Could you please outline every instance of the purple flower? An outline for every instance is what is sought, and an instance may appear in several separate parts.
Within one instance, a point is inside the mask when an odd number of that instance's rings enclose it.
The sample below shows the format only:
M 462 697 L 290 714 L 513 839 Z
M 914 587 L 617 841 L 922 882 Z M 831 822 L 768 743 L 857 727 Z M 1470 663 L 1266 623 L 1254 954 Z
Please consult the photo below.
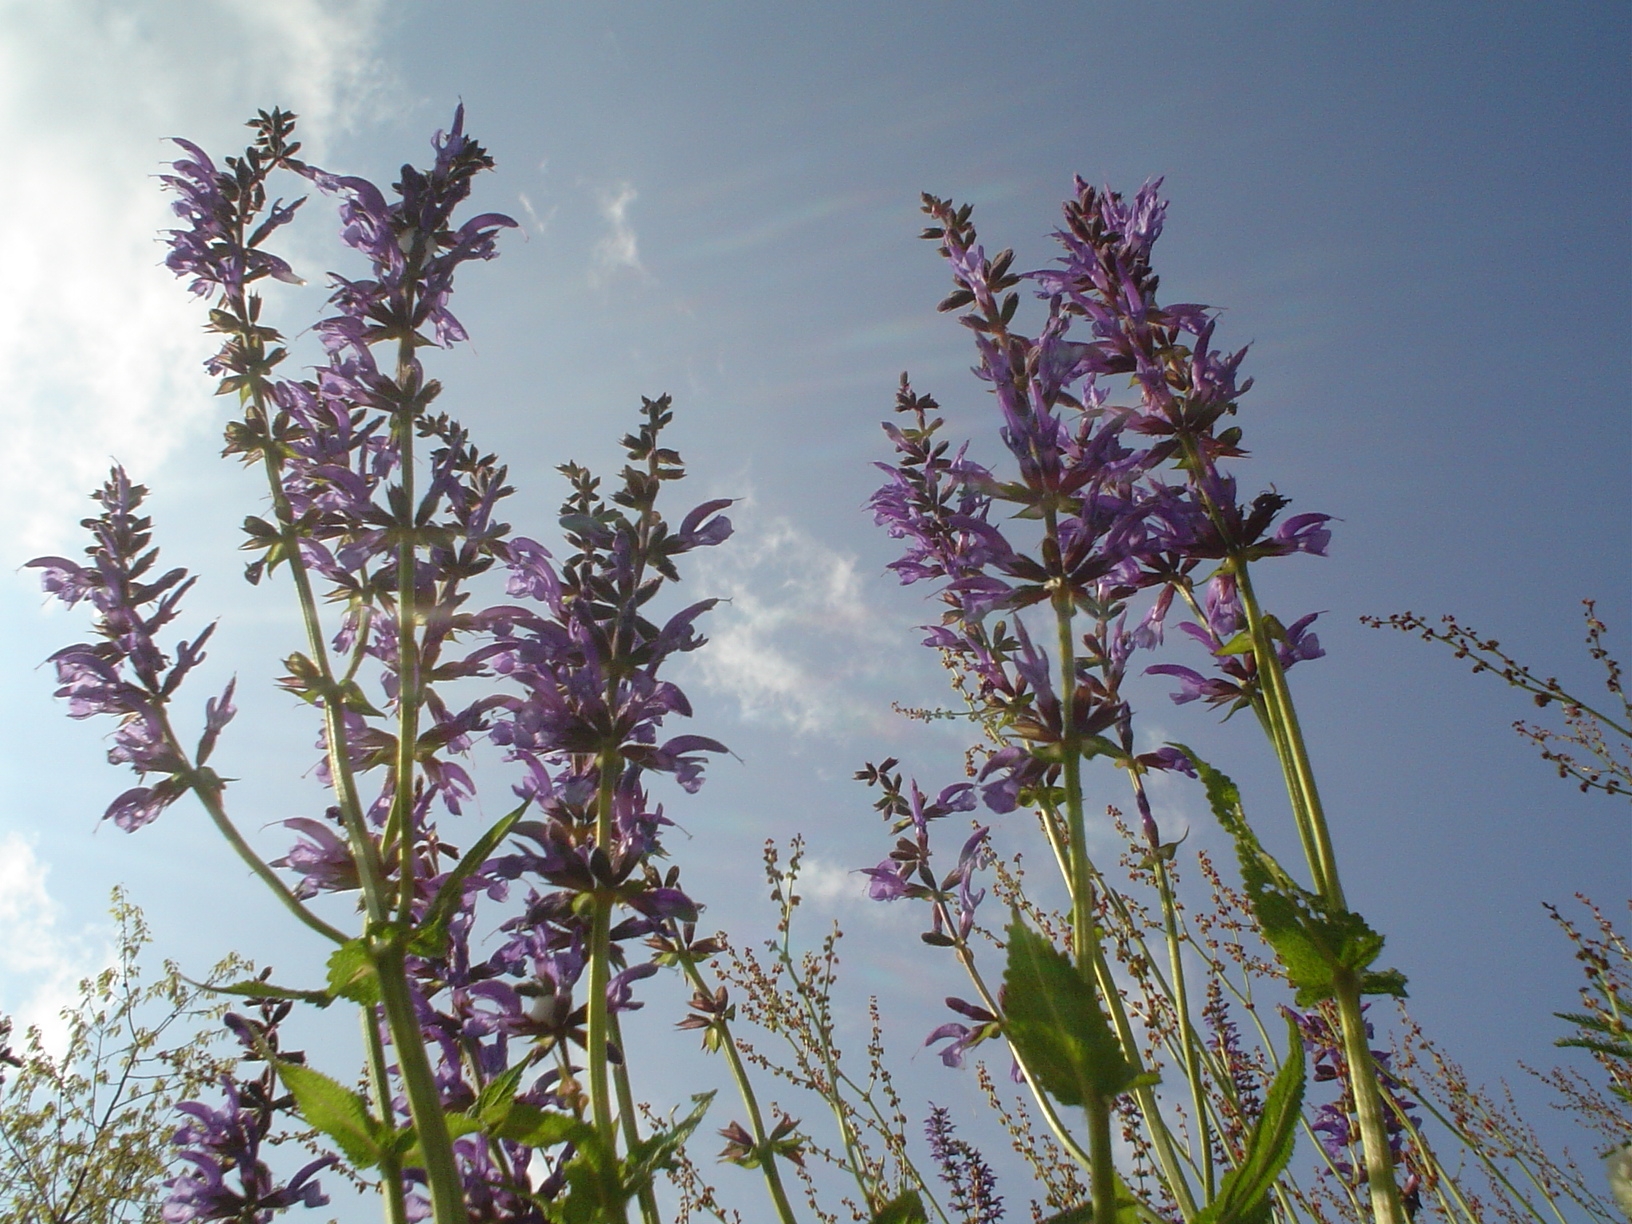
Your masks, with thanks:
M 273 860 L 271 865 L 291 869 L 302 877 L 293 890 L 297 897 L 306 900 L 324 891 L 352 891 L 360 886 L 357 866 L 350 850 L 343 838 L 323 822 L 301 816 L 280 822 L 303 835 L 282 859 Z M 337 817 L 338 809 L 331 809 L 331 815 Z
M 938 1041 L 951 1039 L 938 1055 L 945 1066 L 952 1068 L 962 1068 L 966 1051 L 1000 1034 L 1000 1023 L 992 1013 L 979 1006 L 954 997 L 949 997 L 944 1000 L 948 1007 L 976 1023 L 972 1026 L 956 1022 L 949 1022 L 938 1027 L 926 1039 L 923 1045 L 928 1046 Z
M 996 1192 L 996 1176 L 979 1151 L 966 1141 L 956 1137 L 948 1109 L 933 1105 L 925 1129 L 932 1157 L 939 1166 L 941 1178 L 952 1188 L 952 1206 L 959 1211 L 966 1224 L 997 1224 L 1004 1219 L 1002 1197 Z
M 192 1165 L 165 1183 L 171 1190 L 161 1210 L 167 1224 L 223 1219 L 264 1224 L 278 1211 L 299 1203 L 312 1208 L 329 1202 L 312 1176 L 336 1162 L 335 1156 L 322 1157 L 303 1166 L 286 1185 L 278 1186 L 258 1152 L 270 1126 L 270 1108 L 245 1105 L 233 1081 L 223 1078 L 226 1106 L 217 1110 L 198 1102 L 184 1102 L 176 1108 L 188 1117 L 175 1134 L 173 1142 L 182 1149 L 178 1156 Z M 235 1175 L 236 1187 L 227 1185 L 227 1174 Z

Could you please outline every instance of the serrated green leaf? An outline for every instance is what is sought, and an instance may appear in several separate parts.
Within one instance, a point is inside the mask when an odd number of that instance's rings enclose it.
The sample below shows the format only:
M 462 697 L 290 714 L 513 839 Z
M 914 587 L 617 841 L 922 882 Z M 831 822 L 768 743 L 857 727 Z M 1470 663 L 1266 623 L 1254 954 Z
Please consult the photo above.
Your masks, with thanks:
M 690 1113 L 666 1131 L 658 1131 L 632 1146 L 625 1164 L 625 1187 L 631 1195 L 635 1193 L 647 1183 L 655 1172 L 669 1167 L 675 1153 L 697 1128 L 716 1094 L 710 1092 L 692 1095 L 693 1107 Z
M 363 1098 L 326 1075 L 306 1065 L 279 1061 L 276 1065 L 278 1073 L 293 1096 L 300 1116 L 309 1124 L 333 1140 L 352 1164 L 360 1168 L 373 1168 L 380 1162 L 385 1138 L 383 1123 L 373 1116 Z
M 230 995 L 249 998 L 265 998 L 303 1002 L 325 1008 L 333 1002 L 333 996 L 326 991 L 303 990 L 280 987 L 267 982 L 253 979 L 224 986 L 211 985 L 183 977 L 188 984 L 211 993 Z
M 1084 979 L 1072 962 L 1046 939 L 1027 928 L 1016 911 L 1007 933 L 1007 961 L 1004 974 L 1005 1008 L 1004 1031 L 1020 1060 L 1041 1087 L 1065 1105 L 1085 1105 L 1092 1096 L 1112 1097 L 1132 1086 L 1135 1075 L 1103 1013 L 1096 989 Z
M 1262 846 L 1245 819 L 1236 785 L 1182 744 L 1172 744 L 1193 762 L 1216 818 L 1235 843 L 1245 891 L 1264 938 L 1274 950 L 1296 991 L 1296 1002 L 1304 1007 L 1332 996 L 1337 975 L 1346 972 L 1358 975 L 1362 994 L 1406 995 L 1406 978 L 1396 970 L 1368 971 L 1384 947 L 1384 937 L 1372 929 L 1358 912 L 1330 907 L 1323 897 L 1300 886 Z
M 1191 1224 L 1264 1224 L 1270 1216 L 1272 1187 L 1290 1159 L 1296 1143 L 1305 1083 L 1305 1060 L 1301 1034 L 1295 1022 L 1288 1017 L 1288 1053 L 1265 1098 L 1264 1107 L 1249 1136 L 1243 1161 L 1223 1178 L 1217 1196 L 1194 1219 Z
M 881 1207 L 871 1217 L 870 1224 L 928 1224 L 928 1217 L 920 1195 L 916 1190 L 908 1189 Z
M 593 1127 L 571 1115 L 551 1112 L 525 1102 L 512 1101 L 502 1116 L 483 1128 L 494 1136 L 536 1148 L 547 1148 L 570 1142 L 581 1146 L 584 1142 L 586 1134 L 595 1134 Z
M 414 1129 L 410 1124 L 395 1131 L 391 1145 L 400 1165 L 411 1168 L 425 1166 L 425 1156 Z M 463 1136 L 484 1131 L 485 1127 L 469 1111 L 449 1111 L 444 1114 L 450 1139 L 457 1139 Z
M 380 991 L 377 971 L 365 940 L 360 938 L 347 941 L 333 952 L 327 962 L 329 991 L 332 995 L 345 998 L 364 1006 L 374 1006 L 380 1002 Z
M 491 827 L 470 847 L 439 887 L 410 941 L 410 948 L 415 954 L 437 959 L 446 953 L 447 924 L 461 902 L 464 883 L 488 858 L 525 812 L 529 803 L 524 802 Z
M 519 1062 L 484 1085 L 470 1111 L 473 1115 L 484 1120 L 501 1118 L 513 1102 L 519 1087 L 521 1078 L 529 1068 L 525 1062 Z

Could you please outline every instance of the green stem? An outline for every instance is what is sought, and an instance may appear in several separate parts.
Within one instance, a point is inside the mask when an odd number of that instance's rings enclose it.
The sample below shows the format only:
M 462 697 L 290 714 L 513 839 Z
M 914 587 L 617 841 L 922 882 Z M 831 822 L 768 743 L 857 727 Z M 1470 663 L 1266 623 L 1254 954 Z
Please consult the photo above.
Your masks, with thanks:
M 1271 715 L 1272 698 L 1261 681 L 1256 691 L 1250 691 L 1251 707 L 1266 737 L 1270 741 L 1283 775 L 1284 784 L 1292 805 L 1294 822 L 1306 860 L 1313 865 L 1319 861 L 1319 849 L 1313 834 L 1313 824 L 1308 815 L 1291 747 L 1284 732 L 1284 719 Z M 1189 586 L 1185 584 L 1178 587 L 1199 624 L 1206 627 L 1210 623 Z M 1255 648 L 1259 642 L 1256 627 L 1262 618 L 1254 601 L 1247 614 Z M 1266 625 L 1263 640 L 1273 654 L 1273 642 L 1268 638 Z M 1318 868 L 1312 867 L 1316 874 L 1317 889 L 1321 888 Z M 1224 643 L 1213 635 L 1215 647 Z
M 347 935 L 311 912 L 298 900 L 273 870 L 249 845 L 227 815 L 220 799 L 222 783 L 207 771 L 190 770 L 193 790 L 218 830 L 255 874 L 262 880 L 291 913 L 312 930 L 335 943 L 340 944 L 347 942 Z M 173 751 L 181 752 L 162 709 L 159 715 Z
M 1173 889 L 1166 862 L 1155 853 L 1154 870 L 1156 874 L 1163 917 L 1163 927 L 1172 978 L 1171 1001 L 1178 1015 L 1186 1076 L 1190 1083 L 1196 1120 L 1198 1159 L 1192 1163 L 1201 1169 L 1204 1200 L 1211 1201 L 1216 1190 L 1210 1127 L 1205 1102 L 1205 1091 L 1199 1051 L 1200 1039 L 1192 1024 Z M 1142 782 L 1135 776 L 1135 784 L 1142 790 Z
M 1362 1011 L 1359 977 L 1350 970 L 1342 969 L 1334 975 L 1334 992 L 1342 1022 L 1342 1040 L 1355 1102 L 1367 1172 L 1371 1209 L 1378 1224 L 1409 1224 L 1395 1180 L 1394 1166 L 1385 1123 L 1378 1074 L 1370 1050 Z
M 609 1029 L 611 1038 L 618 1046 L 624 1056 L 622 1061 L 613 1068 L 613 1078 L 619 1109 L 619 1119 L 627 1149 L 632 1153 L 640 1141 L 637 1112 L 629 1079 L 627 1054 L 621 1032 L 621 1026 L 616 1013 L 609 1012 Z M 638 1193 L 643 1224 L 661 1224 L 652 1180 L 648 1179 Z
M 388 1133 L 396 1128 L 391 1103 L 392 1096 L 384 1046 L 375 1009 L 369 1006 L 360 1011 L 368 1056 L 368 1075 L 377 1115 Z M 394 1154 L 383 1158 L 380 1165 L 381 1188 L 384 1199 L 384 1213 L 387 1224 L 406 1224 L 406 1206 L 400 1161 Z
M 1082 744 L 1075 717 L 1075 654 L 1071 596 L 1063 580 L 1054 600 L 1059 660 L 1059 698 L 1061 703 L 1063 776 L 1067 815 L 1069 883 L 1072 905 L 1072 926 L 1080 973 L 1092 988 L 1097 980 L 1107 1001 L 1118 992 L 1109 972 L 1099 973 L 1104 958 L 1095 911 L 1091 864 L 1088 853 L 1081 780 Z M 1116 1224 L 1115 1176 L 1110 1126 L 1110 1100 L 1095 1092 L 1085 1102 L 1089 1128 L 1090 1177 L 1096 1224 Z M 1056 527 L 1049 515 L 1049 534 L 1055 537 Z M 1132 1061 L 1139 1061 L 1135 1046 Z
M 1088 1122 L 1092 1167 L 1090 1176 L 1091 1196 L 1096 1224 L 1117 1224 L 1116 1176 L 1113 1164 L 1113 1153 L 1110 1120 L 1111 1102 L 1099 1093 L 1090 1093 L 1085 1106 Z
M 1292 777 L 1288 779 L 1295 812 L 1300 815 L 1300 829 L 1317 889 L 1335 910 L 1347 909 L 1330 836 L 1301 725 L 1266 618 L 1255 595 L 1248 566 L 1243 561 L 1234 567 L 1240 598 L 1254 646 L 1254 655 L 1270 722 L 1275 726 L 1291 765 Z
M 610 936 L 612 900 L 596 882 L 589 963 L 587 1034 L 587 1057 L 593 1122 L 609 1152 L 616 1152 L 617 1136 L 612 1110 L 608 1063 L 609 1017 L 607 995 L 610 982 Z M 598 851 L 610 859 L 613 842 L 613 806 L 619 757 L 615 749 L 607 749 L 600 754 L 595 844 Z
M 776 1154 L 770 1149 L 763 1117 L 751 1079 L 723 1016 L 716 1021 L 720 1039 L 717 1047 L 724 1055 L 748 1117 L 750 1131 L 760 1156 L 759 1165 L 779 1221 L 783 1224 L 796 1224 L 796 1219 L 779 1174 Z M 683 950 L 677 959 L 689 984 L 699 993 L 711 996 L 712 992 L 698 965 Z
M 435 1224 L 463 1224 L 467 1220 L 462 1183 L 453 1154 L 452 1139 L 422 1037 L 407 980 L 402 949 L 399 941 L 393 940 L 371 949 L 380 985 L 382 1002 L 393 1042 L 415 1132 L 424 1156 Z
M 398 839 L 399 873 L 398 920 L 405 928 L 412 920 L 417 837 L 413 824 L 414 777 L 421 696 L 418 671 L 419 652 L 415 634 L 417 577 L 414 532 L 416 524 L 413 413 L 406 404 L 398 409 L 393 424 L 400 456 L 402 512 L 397 561 L 398 736 L 395 769 L 395 789 L 386 840 L 394 827 Z M 414 342 L 412 334 L 399 340 L 396 383 L 400 390 L 407 385 L 412 374 Z

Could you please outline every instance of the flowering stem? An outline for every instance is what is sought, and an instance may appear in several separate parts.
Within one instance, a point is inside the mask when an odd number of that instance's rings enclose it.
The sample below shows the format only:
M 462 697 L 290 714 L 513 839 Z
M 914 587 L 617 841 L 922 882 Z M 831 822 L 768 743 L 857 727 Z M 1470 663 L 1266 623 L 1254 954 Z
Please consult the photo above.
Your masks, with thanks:
M 368 1055 L 368 1075 L 378 1117 L 389 1132 L 395 1128 L 391 1099 L 390 1081 L 378 1016 L 375 1008 L 369 1007 L 360 1011 Z M 379 1168 L 387 1224 L 407 1224 L 406 1206 L 399 1159 L 393 1154 L 384 1154 Z
M 308 910 L 261 857 L 250 846 L 229 818 L 221 801 L 223 783 L 212 771 L 188 764 L 183 773 L 193 791 L 217 828 L 242 859 L 294 916 L 314 931 L 337 944 L 346 942 L 346 935 Z M 189 759 L 174 732 L 164 706 L 155 703 L 154 707 L 168 750 L 184 762 Z
M 1341 1035 L 1353 1090 L 1371 1196 L 1371 1207 L 1378 1224 L 1409 1224 L 1395 1179 L 1392 1155 L 1387 1134 L 1377 1070 L 1371 1055 L 1361 1003 L 1360 980 L 1352 970 L 1341 969 L 1334 976 L 1334 992 L 1341 1020 Z
M 1318 848 L 1312 832 L 1312 825 L 1306 814 L 1292 752 L 1280 722 L 1271 717 L 1268 698 L 1261 683 L 1250 691 L 1251 707 L 1266 737 L 1270 741 L 1282 771 L 1284 783 L 1293 808 L 1294 823 L 1307 861 L 1314 865 L 1319 859 Z M 1189 585 L 1185 582 L 1179 589 L 1200 625 L 1209 627 L 1215 648 L 1224 644 L 1211 630 L 1209 619 L 1202 609 Z M 1253 623 L 1252 617 L 1257 611 L 1254 603 L 1254 613 L 1249 615 L 1249 625 Z
M 1215 1194 L 1212 1142 L 1206 1106 L 1198 1037 L 1192 1025 L 1177 917 L 1177 908 L 1167 862 L 1158 843 L 1151 846 L 1151 867 L 1156 878 L 1163 919 L 1163 928 L 1172 976 L 1171 999 L 1178 1016 L 1186 1076 L 1191 1085 L 1197 1132 L 1195 1147 L 1200 1159 L 1192 1161 L 1201 1171 L 1204 1197 L 1209 1202 Z M 1130 769 L 1130 779 L 1138 806 L 1149 828 L 1155 828 L 1142 775 Z
M 1062 579 L 1054 598 L 1059 656 L 1063 768 L 1068 827 L 1068 843 L 1073 932 L 1081 977 L 1093 988 L 1103 956 L 1095 911 L 1091 864 L 1088 859 L 1081 782 L 1082 741 L 1076 726 L 1073 615 L 1071 596 Z M 1091 1192 L 1096 1224 L 1115 1224 L 1117 1211 L 1109 1100 L 1101 1094 L 1090 1092 L 1083 1103 L 1088 1118 Z M 1057 526 L 1050 512 L 1048 523 L 1049 535 L 1057 540 Z M 1106 995 L 1115 994 L 1115 983 L 1106 983 Z
M 613 1079 L 618 1102 L 621 1126 L 627 1148 L 633 1152 L 640 1140 L 637 1112 L 628 1074 L 627 1054 L 622 1061 L 613 1068 Z M 639 1191 L 639 1199 L 643 1224 L 661 1224 L 652 1181 L 648 1178 Z M 619 1019 L 616 1013 L 609 1013 L 609 1028 L 611 1039 L 616 1042 L 621 1052 L 625 1050 Z
M 1314 847 L 1308 864 L 1319 892 L 1333 912 L 1343 912 L 1347 907 L 1337 872 L 1335 857 L 1307 749 L 1283 669 L 1265 617 L 1255 595 L 1246 563 L 1238 561 L 1234 567 L 1242 606 L 1247 618 L 1269 718 L 1282 735 L 1292 764 L 1294 812 L 1301 812 L 1300 832 L 1306 832 L 1305 845 Z M 1353 971 L 1344 968 L 1334 974 L 1333 991 L 1339 1011 L 1342 1040 L 1349 1067 L 1371 1195 L 1371 1207 L 1378 1224 L 1406 1224 L 1406 1217 L 1396 1181 L 1384 1117 L 1381 1086 L 1371 1054 L 1361 1003 L 1361 981 Z
M 399 340 L 396 385 L 406 401 L 394 415 L 393 423 L 400 460 L 402 506 L 397 555 L 397 625 L 398 729 L 394 795 L 386 839 L 394 826 L 398 840 L 399 874 L 398 921 L 406 927 L 411 921 L 414 890 L 416 836 L 413 827 L 415 753 L 420 699 L 417 645 L 415 635 L 416 616 L 415 481 L 413 435 L 413 401 L 407 397 L 413 376 L 414 340 L 412 330 Z M 416 241 L 410 268 L 417 266 L 421 243 Z
M 744 1105 L 766 1187 L 781 1224 L 797 1224 L 776 1164 L 776 1155 L 769 1145 L 763 1118 L 751 1080 L 724 1015 L 715 1020 L 720 1037 L 718 1048 L 725 1056 L 732 1076 Z M 677 959 L 689 984 L 701 995 L 713 994 L 698 965 L 688 955 L 682 954 Z
M 453 1155 L 452 1144 L 408 987 L 401 949 L 388 946 L 373 953 L 387 1020 L 409 1103 L 412 1120 L 425 1155 L 435 1224 L 455 1224 L 465 1218 L 462 1187 Z M 342 706 L 331 694 L 323 700 L 329 766 L 356 865 L 369 927 L 376 930 L 389 920 L 384 861 L 364 819 L 349 758 Z M 309 573 L 299 553 L 290 507 L 282 489 L 281 463 L 269 446 L 262 451 L 276 517 L 286 541 L 286 551 L 313 660 L 330 694 L 336 689 Z M 263 387 L 257 382 L 249 391 L 263 422 L 267 420 Z M 399 848 L 399 859 L 406 864 L 411 847 Z
M 608 1070 L 610 956 L 611 898 L 598 885 L 593 895 L 593 913 L 589 967 L 587 1034 L 587 1055 L 593 1123 L 610 1152 L 616 1150 L 617 1135 L 612 1112 Z M 615 748 L 608 748 L 600 754 L 595 849 L 610 862 L 613 840 L 613 809 L 618 755 Z
M 1346 908 L 1328 828 L 1300 724 L 1281 663 L 1265 616 L 1255 596 L 1247 563 L 1238 561 L 1233 567 L 1243 609 L 1246 614 L 1269 720 L 1276 727 L 1291 765 L 1290 787 L 1296 812 L 1300 810 L 1306 849 L 1311 851 L 1309 864 L 1317 889 L 1334 909 Z

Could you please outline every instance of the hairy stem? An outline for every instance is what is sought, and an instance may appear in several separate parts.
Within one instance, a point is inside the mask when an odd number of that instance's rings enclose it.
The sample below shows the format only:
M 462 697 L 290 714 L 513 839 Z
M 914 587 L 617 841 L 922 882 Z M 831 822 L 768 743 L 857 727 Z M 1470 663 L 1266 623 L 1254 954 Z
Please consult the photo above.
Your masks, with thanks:
M 622 1060 L 613 1066 L 612 1073 L 619 1111 L 619 1119 L 626 1146 L 632 1153 L 640 1141 L 638 1117 L 628 1073 L 627 1053 Z M 648 1179 L 638 1193 L 643 1224 L 661 1224 L 652 1179 Z M 611 1039 L 618 1045 L 620 1052 L 625 1052 L 620 1023 L 616 1012 L 609 1012 L 609 1028 Z
M 368 1078 L 377 1116 L 388 1132 L 395 1129 L 390 1081 L 378 1015 L 375 1008 L 369 1007 L 360 1011 L 368 1057 Z M 406 1206 L 400 1161 L 394 1154 L 382 1160 L 379 1168 L 386 1224 L 407 1224 Z

